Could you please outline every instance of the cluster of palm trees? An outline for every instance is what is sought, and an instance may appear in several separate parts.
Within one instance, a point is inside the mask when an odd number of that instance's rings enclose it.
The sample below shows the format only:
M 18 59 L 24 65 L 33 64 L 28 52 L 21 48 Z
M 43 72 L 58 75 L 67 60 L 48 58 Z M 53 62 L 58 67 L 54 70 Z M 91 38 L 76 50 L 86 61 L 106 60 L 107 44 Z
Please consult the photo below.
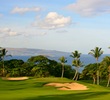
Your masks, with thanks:
M 90 54 L 96 59 L 97 67 L 97 85 L 99 85 L 99 74 L 98 61 L 99 57 L 103 54 L 103 51 L 101 49 L 103 48 L 96 47 L 96 48 L 91 50 L 89 53 Z
M 72 66 L 75 66 L 75 70 L 76 70 L 74 77 L 73 77 L 73 80 L 76 80 L 76 82 L 79 76 L 79 73 L 78 73 L 79 72 L 79 68 L 83 66 L 83 62 L 81 62 L 80 57 L 81 56 L 81 53 L 78 52 L 76 49 L 74 52 L 72 52 L 72 55 L 70 55 L 73 58 L 73 61 L 72 61 Z M 88 54 L 91 54 L 96 59 L 96 62 L 97 62 L 97 85 L 99 85 L 99 68 L 98 68 L 98 60 L 101 55 L 103 54 L 102 48 L 99 48 L 99 47 L 95 47 L 95 49 L 92 49 Z M 63 74 L 64 74 L 64 63 L 66 63 L 68 61 L 66 59 L 63 55 L 61 58 L 59 58 L 60 61 L 62 63 L 62 76 L 61 77 L 63 77 Z M 109 78 L 109 81 L 110 81 L 110 78 Z M 110 76 L 110 74 L 109 75 Z M 110 62 L 109 62 L 110 63 Z M 110 71 L 110 70 L 109 70 Z M 110 72 L 109 73 L 110 73 Z
M 76 70 L 75 74 L 73 78 L 73 80 L 76 80 L 76 82 L 79 76 L 79 72 L 78 74 L 79 68 L 83 66 L 83 64 L 80 59 L 81 52 L 80 54 L 76 49 L 73 53 L 72 51 L 72 55 L 69 55 L 73 58 L 72 65 L 73 66 L 75 66 L 75 70 Z
M 72 55 L 69 56 L 73 58 L 72 65 L 73 66 L 75 66 L 75 70 L 76 70 L 75 74 L 73 78 L 73 80 L 76 80 L 77 81 L 79 74 L 78 76 L 79 73 L 78 72 L 79 68 L 83 66 L 81 61 L 80 58 L 81 53 L 79 53 L 76 49 L 73 53 L 72 51 Z M 64 72 L 64 65 L 67 61 L 65 57 L 63 56 L 58 59 L 60 60 L 62 67 L 62 73 L 61 77 L 63 78 Z

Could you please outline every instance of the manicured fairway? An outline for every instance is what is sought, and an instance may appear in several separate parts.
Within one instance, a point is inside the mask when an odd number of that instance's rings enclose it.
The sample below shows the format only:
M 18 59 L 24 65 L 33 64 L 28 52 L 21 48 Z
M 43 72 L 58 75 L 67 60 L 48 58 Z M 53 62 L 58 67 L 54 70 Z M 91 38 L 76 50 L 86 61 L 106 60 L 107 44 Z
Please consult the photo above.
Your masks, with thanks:
M 10 81 L 2 80 L 0 77 L 0 100 L 109 100 L 110 98 L 110 88 L 108 88 L 91 84 L 86 83 L 82 82 L 78 82 L 88 86 L 89 90 L 79 91 L 69 91 L 57 90 L 57 88 L 48 86 L 45 86 L 43 85 L 49 82 L 72 82 L 72 80 L 57 78 L 32 78 L 28 80 L 22 81 Z

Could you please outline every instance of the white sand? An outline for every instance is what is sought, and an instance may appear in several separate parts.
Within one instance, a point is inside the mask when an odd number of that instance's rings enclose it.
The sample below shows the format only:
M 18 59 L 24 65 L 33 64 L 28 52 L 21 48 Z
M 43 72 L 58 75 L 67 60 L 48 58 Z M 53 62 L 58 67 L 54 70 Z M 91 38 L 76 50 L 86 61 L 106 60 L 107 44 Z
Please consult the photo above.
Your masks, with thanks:
M 25 80 L 29 78 L 27 77 L 4 77 L 1 79 L 6 80 Z
M 49 83 L 44 86 L 52 86 L 56 87 L 60 90 L 88 90 L 87 86 L 77 83 Z

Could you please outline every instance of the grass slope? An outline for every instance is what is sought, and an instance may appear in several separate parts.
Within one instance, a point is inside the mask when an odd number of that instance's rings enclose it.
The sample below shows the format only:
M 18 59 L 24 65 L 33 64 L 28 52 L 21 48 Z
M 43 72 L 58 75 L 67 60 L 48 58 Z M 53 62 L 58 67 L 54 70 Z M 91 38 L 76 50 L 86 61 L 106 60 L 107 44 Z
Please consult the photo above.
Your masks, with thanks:
M 31 79 L 23 81 L 8 81 L 0 79 L 0 100 L 109 100 L 110 96 L 110 92 L 109 88 L 104 87 L 91 84 L 83 82 L 78 82 L 83 84 L 87 86 L 88 86 L 89 90 L 79 91 L 66 91 L 58 90 L 54 87 L 46 86 L 42 86 L 45 84 L 51 82 L 71 82 L 73 81 L 65 78 L 64 79 L 58 78 L 31 78 Z

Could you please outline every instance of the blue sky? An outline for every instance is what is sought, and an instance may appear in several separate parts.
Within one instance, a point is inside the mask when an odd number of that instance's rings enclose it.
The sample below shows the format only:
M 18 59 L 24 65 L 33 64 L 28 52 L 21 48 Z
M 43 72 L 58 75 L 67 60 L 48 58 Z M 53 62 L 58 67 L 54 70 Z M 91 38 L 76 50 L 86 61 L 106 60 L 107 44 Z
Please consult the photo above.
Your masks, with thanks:
M 96 47 L 96 46 L 101 47 L 105 54 L 110 53 L 110 49 L 107 48 L 110 46 L 110 0 L 0 0 L 0 46 L 3 47 L 7 47 L 28 48 L 34 48 L 50 50 L 56 50 L 70 52 L 74 52 L 72 51 L 77 50 L 80 52 L 84 54 L 86 54 L 92 49 Z

